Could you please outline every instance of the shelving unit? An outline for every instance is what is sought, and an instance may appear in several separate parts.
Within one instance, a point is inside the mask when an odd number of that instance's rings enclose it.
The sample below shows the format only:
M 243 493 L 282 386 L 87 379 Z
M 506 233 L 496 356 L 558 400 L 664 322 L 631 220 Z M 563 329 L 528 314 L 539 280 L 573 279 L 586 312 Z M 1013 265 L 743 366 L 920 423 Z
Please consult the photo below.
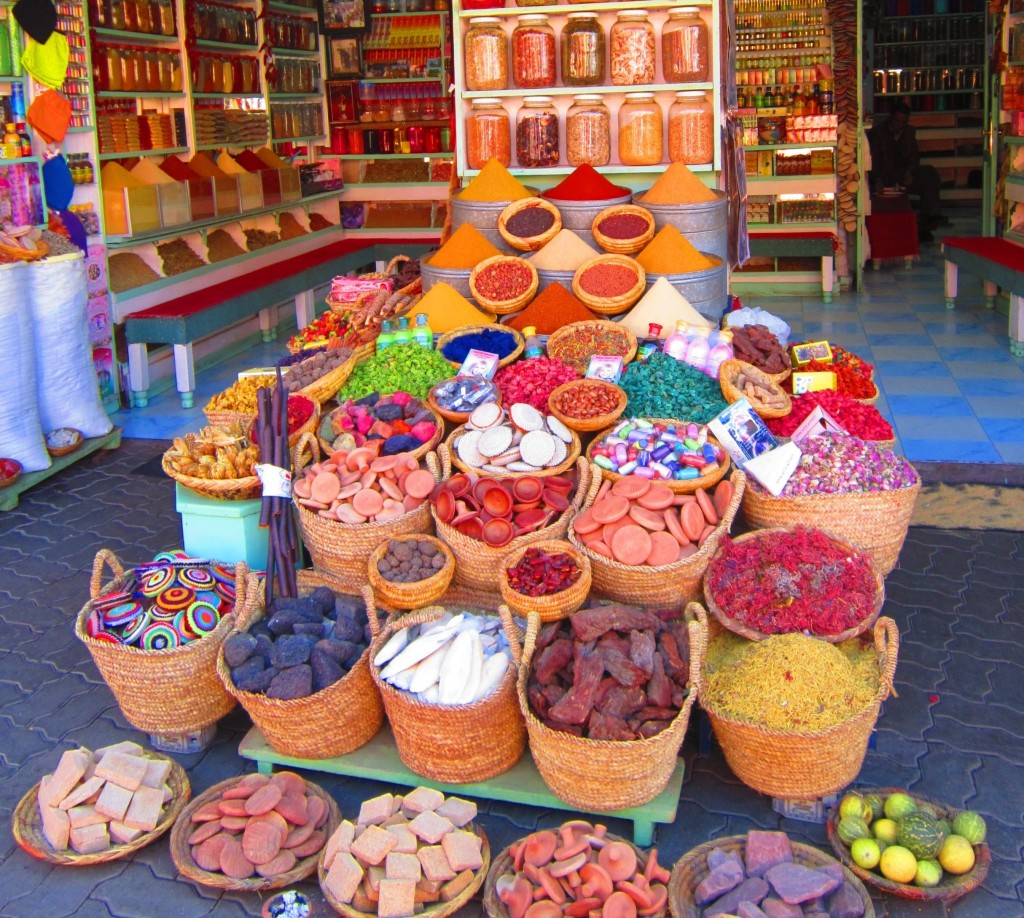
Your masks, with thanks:
M 995 154 L 998 180 L 995 184 L 996 231 L 1011 241 L 1024 245 L 1024 4 L 1013 2 L 1004 7 L 1001 26 L 996 36 L 999 50 L 1006 56 L 1006 67 L 1000 75 L 999 99 L 992 104 L 995 124 L 1003 126 L 998 133 L 999 144 Z

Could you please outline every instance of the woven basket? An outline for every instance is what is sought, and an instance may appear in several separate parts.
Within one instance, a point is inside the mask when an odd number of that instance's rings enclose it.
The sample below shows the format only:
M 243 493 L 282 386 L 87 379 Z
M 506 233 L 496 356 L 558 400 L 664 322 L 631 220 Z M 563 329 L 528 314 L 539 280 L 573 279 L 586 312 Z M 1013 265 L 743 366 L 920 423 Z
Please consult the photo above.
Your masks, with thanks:
M 499 570 L 499 586 L 502 598 L 512 611 L 523 616 L 535 611 L 543 622 L 559 620 L 578 610 L 586 600 L 591 587 L 591 569 L 589 559 L 565 540 L 545 540 L 520 546 L 503 558 Z M 580 576 L 572 586 L 559 592 L 542 596 L 528 596 L 513 589 L 510 584 L 507 571 L 521 560 L 528 549 L 563 553 L 571 557 L 580 570 Z
M 234 613 L 223 616 L 215 630 L 202 638 L 185 645 L 163 650 L 148 650 L 97 640 L 87 633 L 86 626 L 95 601 L 99 596 L 122 587 L 130 577 L 111 551 L 101 548 L 94 560 L 90 585 L 90 599 L 79 612 L 74 633 L 87 646 L 100 673 L 114 695 L 125 718 L 135 728 L 150 734 L 193 733 L 215 723 L 234 708 L 236 702 L 217 679 L 216 662 L 220 647 L 237 620 L 246 618 L 263 602 L 243 562 L 236 565 L 236 597 Z M 103 567 L 109 566 L 116 579 L 102 585 Z
M 440 443 L 444 433 L 444 423 L 441 417 L 428 402 L 423 402 L 424 407 L 431 411 L 436 430 L 434 435 L 428 440 L 409 452 L 415 459 L 420 459 L 436 448 Z M 306 431 L 314 435 L 321 454 L 329 456 L 334 450 L 332 444 L 321 436 L 322 426 L 318 425 L 316 431 Z M 298 447 L 300 438 L 296 438 L 294 442 L 289 437 L 289 447 L 294 450 Z M 320 457 L 318 454 L 314 460 L 318 462 Z M 293 466 L 296 470 L 299 466 Z
M 321 851 L 300 860 L 291 871 L 272 878 L 265 878 L 256 876 L 243 880 L 234 879 L 223 874 L 204 870 L 198 866 L 193 858 L 188 838 L 194 828 L 191 819 L 192 814 L 208 803 L 220 799 L 223 792 L 239 783 L 244 776 L 238 776 L 216 784 L 194 799 L 179 816 L 173 827 L 170 838 L 170 853 L 178 872 L 187 879 L 202 886 L 232 891 L 260 893 L 292 885 L 306 879 L 315 871 Z M 340 810 L 331 795 L 315 784 L 306 779 L 306 788 L 328 804 L 328 817 L 322 828 L 327 838 L 331 836 L 341 822 Z
M 548 412 L 560 420 L 566 427 L 578 432 L 591 432 L 601 430 L 614 424 L 625 410 L 628 399 L 625 392 L 616 385 L 601 380 L 585 379 L 581 380 L 572 380 L 557 387 L 548 397 Z M 587 388 L 611 390 L 617 400 L 617 405 L 613 410 L 604 414 L 588 418 L 574 417 L 558 409 L 558 401 L 564 394 L 578 392 Z
M 634 259 L 625 255 L 605 254 L 588 260 L 579 267 L 574 274 L 572 282 L 572 291 L 590 310 L 602 315 L 617 315 L 627 311 L 638 301 L 645 291 L 646 275 L 644 268 Z M 628 268 L 636 273 L 636 282 L 629 291 L 614 297 L 602 297 L 589 293 L 582 287 L 580 280 L 587 271 L 598 265 L 620 265 Z
M 560 212 L 550 201 L 539 197 L 528 197 L 511 202 L 499 215 L 497 228 L 502 238 L 513 248 L 521 251 L 530 252 L 538 250 L 552 240 L 562 228 L 562 221 Z M 552 226 L 542 233 L 534 236 L 526 237 L 517 236 L 508 230 L 507 223 L 516 214 L 523 210 L 538 207 L 550 213 L 554 219 Z
M 504 470 L 500 473 L 468 465 L 459 458 L 456 446 L 458 441 L 465 431 L 465 425 L 460 425 L 451 432 L 445 441 L 452 465 L 461 471 L 483 477 L 502 477 L 513 478 L 525 476 L 540 477 L 548 477 L 562 474 L 572 468 L 581 454 L 581 442 L 575 431 L 571 431 L 573 439 L 571 443 L 567 445 L 567 458 L 559 465 L 528 472 L 516 472 Z
M 867 558 L 876 586 L 871 612 L 855 626 L 833 635 L 813 635 L 821 640 L 830 643 L 840 643 L 859 636 L 873 627 L 880 614 L 885 599 L 884 580 L 871 560 Z M 728 630 L 750 640 L 760 641 L 770 636 L 744 625 L 728 614 L 717 602 L 711 592 L 706 570 L 703 585 L 703 593 L 707 609 L 721 625 Z M 732 540 L 737 544 L 758 539 L 769 533 L 777 530 L 763 529 L 741 535 Z M 832 539 L 834 543 L 853 554 L 856 550 L 837 539 Z M 721 549 L 721 545 L 708 566 L 708 571 Z
M 480 324 L 469 325 L 460 327 L 440 336 L 435 345 L 435 350 L 443 354 L 444 347 L 456 339 L 465 335 L 478 333 L 485 330 L 506 332 L 514 337 L 517 347 L 507 355 L 499 360 L 498 367 L 502 368 L 517 360 L 525 348 L 525 339 L 520 331 L 507 325 L 496 325 L 492 323 L 488 325 Z M 449 360 L 448 362 L 455 368 L 461 368 L 462 362 Z
M 399 756 L 408 769 L 429 780 L 452 784 L 467 784 L 492 778 L 512 768 L 521 758 L 526 746 L 526 732 L 515 696 L 516 673 L 521 661 L 521 637 L 506 606 L 498 609 L 509 641 L 512 662 L 498 688 L 485 698 L 467 705 L 426 704 L 380 679 L 378 666 L 370 665 L 370 673 L 382 697 Z M 445 610 L 440 606 L 432 606 L 389 621 L 370 647 L 371 661 L 395 633 L 411 626 L 437 620 Z
M 741 360 L 730 359 L 722 362 L 719 368 L 718 378 L 726 401 L 731 404 L 742 398 L 746 398 L 755 412 L 763 419 L 786 417 L 792 410 L 792 399 L 789 393 L 785 392 L 772 376 Z M 762 406 L 759 402 L 748 397 L 736 387 L 735 382 L 741 372 L 749 378 L 755 379 L 763 387 L 784 397 L 786 406 L 780 408 Z
M 618 204 L 604 209 L 595 217 L 591 227 L 591 231 L 597 244 L 605 251 L 612 254 L 627 255 L 633 255 L 642 250 L 653 238 L 655 231 L 655 221 L 650 211 L 637 205 L 629 204 Z M 617 215 L 631 215 L 644 218 L 648 222 L 647 230 L 637 237 L 626 239 L 615 238 L 607 236 L 599 231 L 600 224 L 608 218 Z
M 923 887 L 895 882 L 884 877 L 879 873 L 862 868 L 853 861 L 848 847 L 837 836 L 838 808 L 830 811 L 826 828 L 830 844 L 844 866 L 862 880 L 884 892 L 903 898 L 921 901 L 955 901 L 980 886 L 988 874 L 991 863 L 991 851 L 987 843 L 974 845 L 975 865 L 968 873 L 958 876 L 945 873 L 941 882 L 936 887 Z M 910 795 L 916 803 L 927 803 L 943 817 L 951 822 L 959 811 L 936 800 L 914 793 Z M 903 788 L 857 788 L 859 794 L 877 794 L 884 797 L 897 792 L 908 793 Z
M 527 700 L 527 688 L 540 618 L 531 612 L 517 686 L 520 707 L 527 726 L 531 754 L 546 785 L 560 799 L 585 812 L 604 812 L 643 805 L 656 797 L 666 787 L 677 764 L 678 754 L 686 732 L 691 709 L 700 689 L 707 637 L 707 623 L 704 611 L 697 603 L 690 603 L 686 610 L 690 650 L 690 665 L 687 695 L 682 708 L 666 729 L 650 738 L 630 741 L 592 740 L 550 728 L 534 715 Z
M 746 836 L 738 835 L 716 839 L 697 846 L 688 852 L 674 865 L 668 885 L 669 895 L 669 904 L 673 918 L 700 918 L 707 908 L 696 904 L 694 896 L 696 888 L 710 873 L 707 863 L 707 856 L 713 851 L 720 851 L 724 854 L 738 854 L 742 860 L 745 856 Z M 835 859 L 813 847 L 802 843 L 791 842 L 795 863 L 811 868 L 817 868 L 838 864 Z M 849 869 L 844 869 L 844 880 L 855 889 L 864 907 L 863 918 L 875 918 L 876 913 L 871 898 L 863 885 Z
M 418 541 L 432 544 L 441 552 L 445 559 L 444 566 L 432 576 L 416 582 L 406 583 L 389 581 L 380 574 L 377 565 L 387 551 L 390 540 L 382 542 L 374 551 L 367 564 L 367 572 L 370 586 L 386 605 L 399 610 L 411 610 L 426 607 L 436 602 L 447 590 L 455 571 L 455 559 L 449 547 L 439 539 L 432 536 L 420 535 L 412 537 Z
M 497 255 L 486 259 L 474 267 L 469 278 L 469 286 L 473 297 L 481 308 L 496 315 L 503 315 L 517 312 L 533 299 L 536 294 L 539 284 L 539 278 L 533 265 L 525 259 L 516 256 L 504 255 Z M 528 270 L 531 279 L 527 288 L 513 299 L 501 301 L 492 300 L 485 296 L 477 289 L 476 282 L 480 274 L 489 267 L 501 263 L 513 263 L 525 266 Z
M 579 330 L 589 330 L 613 332 L 626 338 L 627 352 L 623 355 L 623 364 L 628 365 L 637 354 L 638 341 L 634 333 L 618 323 L 599 319 L 572 323 L 562 327 L 549 336 L 546 349 L 548 357 L 560 360 L 574 367 L 581 375 L 585 374 L 591 357 L 598 354 L 607 355 L 607 352 L 596 351 L 579 358 L 568 358 L 561 355 L 560 349 L 563 342 Z
M 568 536 L 570 543 L 590 559 L 592 571 L 592 588 L 608 598 L 618 601 L 651 607 L 679 609 L 700 597 L 704 574 L 723 536 L 729 532 L 741 502 L 746 483 L 746 475 L 737 469 L 732 476 L 735 492 L 723 519 L 695 554 L 668 565 L 654 567 L 645 565 L 629 566 L 597 553 L 584 546 L 571 524 Z
M 879 685 L 874 698 L 862 711 L 854 714 L 844 722 L 824 730 L 803 732 L 771 730 L 759 724 L 732 719 L 718 712 L 704 695 L 701 699 L 730 768 L 743 783 L 766 795 L 783 799 L 806 800 L 824 797 L 844 789 L 855 779 L 861 768 L 882 701 L 890 694 L 898 656 L 899 633 L 893 620 L 882 616 L 874 624 L 874 642 L 880 658 Z
M 88 866 L 122 859 L 150 844 L 169 830 L 191 796 L 191 788 L 185 771 L 177 762 L 147 750 L 143 755 L 148 759 L 157 761 L 170 760 L 171 766 L 166 782 L 173 795 L 162 811 L 158 824 L 152 831 L 143 833 L 128 844 L 116 844 L 105 850 L 88 854 L 79 854 L 71 850 L 55 851 L 44 836 L 38 801 L 39 783 L 35 784 L 23 797 L 15 809 L 12 819 L 12 833 L 18 845 L 32 857 L 61 866 Z
M 305 698 L 289 700 L 272 699 L 264 695 L 242 691 L 236 688 L 222 651 L 217 657 L 217 673 L 224 688 L 241 704 L 274 750 L 280 754 L 301 759 L 324 759 L 346 754 L 360 748 L 377 733 L 383 722 L 383 711 L 380 698 L 369 675 L 369 653 L 366 649 L 347 674 L 332 685 Z M 297 571 L 297 579 L 300 595 L 306 595 L 318 586 L 326 586 L 337 592 L 347 592 L 346 585 L 317 572 Z M 364 586 L 362 590 L 372 635 L 380 631 L 369 589 Z M 237 630 L 242 631 L 263 618 L 264 614 L 261 610 Z
M 206 479 L 185 475 L 176 471 L 170 462 L 170 454 L 175 451 L 173 446 L 163 454 L 162 467 L 165 474 L 185 487 L 204 497 L 220 500 L 246 500 L 260 497 L 262 493 L 262 485 L 257 475 L 234 479 Z
M 743 513 L 747 523 L 756 528 L 791 527 L 802 525 L 818 529 L 870 555 L 881 575 L 886 576 L 895 566 L 907 533 L 920 485 L 920 481 L 908 488 L 860 494 L 833 494 L 790 497 L 775 497 L 766 491 L 747 489 L 743 503 Z
M 347 381 L 357 361 L 373 354 L 375 350 L 371 344 L 355 349 L 349 358 L 307 386 L 296 392 L 322 405 L 335 398 L 338 392 Z
M 295 503 L 302 540 L 309 552 L 316 570 L 330 575 L 341 582 L 350 591 L 358 591 L 366 582 L 366 562 L 373 550 L 383 541 L 391 538 L 420 533 L 430 535 L 431 523 L 429 502 L 425 501 L 421 506 L 392 521 L 349 524 L 323 518 L 315 511 Z M 292 461 L 296 476 L 306 465 L 305 449 L 309 445 L 313 462 L 319 461 L 319 447 L 312 435 L 305 435 L 294 449 Z M 439 483 L 443 479 L 442 470 L 435 455 L 427 454 L 426 465 Z
M 435 414 L 454 425 L 463 425 L 468 421 L 471 411 L 460 412 L 442 408 L 437 402 L 432 389 L 427 398 L 427 403 L 430 408 Z M 499 406 L 502 404 L 501 388 L 495 385 L 495 390 L 496 398 L 492 401 Z
M 309 418 L 302 425 L 289 435 L 288 440 L 289 449 L 294 448 L 305 434 L 315 435 L 319 427 L 320 417 L 320 409 L 318 401 L 311 399 L 313 406 L 313 410 Z

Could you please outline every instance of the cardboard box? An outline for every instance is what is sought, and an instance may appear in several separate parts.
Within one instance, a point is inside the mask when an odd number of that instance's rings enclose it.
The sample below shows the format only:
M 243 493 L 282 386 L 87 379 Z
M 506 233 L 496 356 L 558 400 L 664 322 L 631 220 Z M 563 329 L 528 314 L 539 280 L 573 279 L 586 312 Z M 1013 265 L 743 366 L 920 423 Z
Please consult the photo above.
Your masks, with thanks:
M 812 361 L 833 363 L 833 354 L 827 341 L 818 341 L 792 346 L 793 363 L 797 366 L 802 366 Z
M 831 371 L 818 371 L 814 372 L 794 372 L 792 376 L 793 394 L 798 395 L 813 391 L 835 390 L 837 386 L 836 374 Z

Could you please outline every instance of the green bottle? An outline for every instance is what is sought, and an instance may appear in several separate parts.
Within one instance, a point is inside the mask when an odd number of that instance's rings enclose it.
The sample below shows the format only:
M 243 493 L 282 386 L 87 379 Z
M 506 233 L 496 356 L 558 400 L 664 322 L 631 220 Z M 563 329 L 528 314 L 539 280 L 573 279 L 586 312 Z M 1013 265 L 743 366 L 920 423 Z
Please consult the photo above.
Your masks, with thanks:
M 12 65 L 10 35 L 8 25 L 8 18 L 0 18 L 0 76 L 12 76 Z
M 376 340 L 376 351 L 379 352 L 395 343 L 395 336 L 392 330 L 392 325 L 390 320 L 384 320 L 382 324 L 381 331 Z
M 422 346 L 428 349 L 433 349 L 433 334 L 428 324 L 428 319 L 427 315 L 423 313 L 416 314 L 416 324 L 412 331 L 413 339 Z
M 408 320 L 405 316 L 399 319 L 399 326 L 394 335 L 394 344 L 407 344 L 413 341 L 412 331 L 409 327 Z

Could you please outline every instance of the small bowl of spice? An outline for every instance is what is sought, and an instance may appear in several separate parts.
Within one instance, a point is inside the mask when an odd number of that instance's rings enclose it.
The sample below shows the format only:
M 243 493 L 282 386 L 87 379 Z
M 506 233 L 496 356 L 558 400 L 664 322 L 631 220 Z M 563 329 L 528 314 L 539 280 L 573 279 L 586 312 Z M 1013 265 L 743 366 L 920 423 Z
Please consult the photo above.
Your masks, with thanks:
M 436 348 L 454 367 L 460 368 L 471 350 L 478 350 L 497 355 L 499 359 L 499 369 L 515 361 L 522 353 L 525 345 L 525 340 L 521 332 L 513 328 L 494 324 L 484 325 L 464 325 L 441 336 L 437 341 Z
M 72 453 L 81 445 L 83 437 L 80 431 L 72 428 L 61 427 L 47 433 L 45 439 L 47 449 L 51 456 L 61 456 Z
M 567 324 L 548 337 L 547 350 L 549 358 L 566 363 L 582 375 L 587 371 L 592 356 L 622 356 L 624 364 L 629 364 L 637 354 L 638 340 L 631 330 L 621 324 L 607 320 L 597 319 Z
M 530 197 L 511 202 L 499 216 L 498 229 L 501 236 L 507 243 L 517 250 L 530 252 L 538 250 L 554 238 L 562 227 L 561 215 L 553 204 L 539 197 Z
M 498 255 L 486 259 L 478 264 L 470 273 L 469 286 L 473 297 L 480 306 L 494 314 L 503 315 L 515 312 L 523 308 L 535 295 L 540 282 L 534 265 L 524 259 L 514 256 Z
M 369 583 L 385 603 L 397 609 L 408 610 L 425 607 L 440 598 L 448 588 L 455 570 L 455 559 L 447 545 L 435 537 L 422 535 L 387 540 L 380 544 L 371 556 L 368 563 Z
M 579 267 L 573 277 L 572 288 L 576 296 L 593 311 L 603 315 L 617 315 L 630 309 L 641 297 L 645 289 L 646 276 L 644 268 L 634 259 L 625 255 L 605 254 L 589 260 Z
M 499 582 L 502 598 L 512 611 L 522 615 L 536 611 L 544 622 L 559 620 L 578 610 L 587 598 L 591 585 L 591 568 L 589 559 L 568 542 L 561 540 L 546 540 L 523 546 L 507 555 L 501 564 Z
M 624 255 L 632 255 L 643 249 L 654 236 L 655 224 L 652 214 L 644 208 L 636 205 L 613 205 L 597 215 L 592 226 L 592 233 L 598 245 L 608 253 Z
M 607 381 L 595 379 L 581 379 L 563 384 L 552 392 L 548 400 L 548 411 L 568 427 L 579 432 L 588 432 L 602 430 L 615 422 L 625 410 L 627 403 L 627 396 L 621 388 Z
M 20 478 L 23 468 L 22 464 L 16 460 L 8 458 L 0 458 L 0 488 L 5 488 L 14 484 Z

